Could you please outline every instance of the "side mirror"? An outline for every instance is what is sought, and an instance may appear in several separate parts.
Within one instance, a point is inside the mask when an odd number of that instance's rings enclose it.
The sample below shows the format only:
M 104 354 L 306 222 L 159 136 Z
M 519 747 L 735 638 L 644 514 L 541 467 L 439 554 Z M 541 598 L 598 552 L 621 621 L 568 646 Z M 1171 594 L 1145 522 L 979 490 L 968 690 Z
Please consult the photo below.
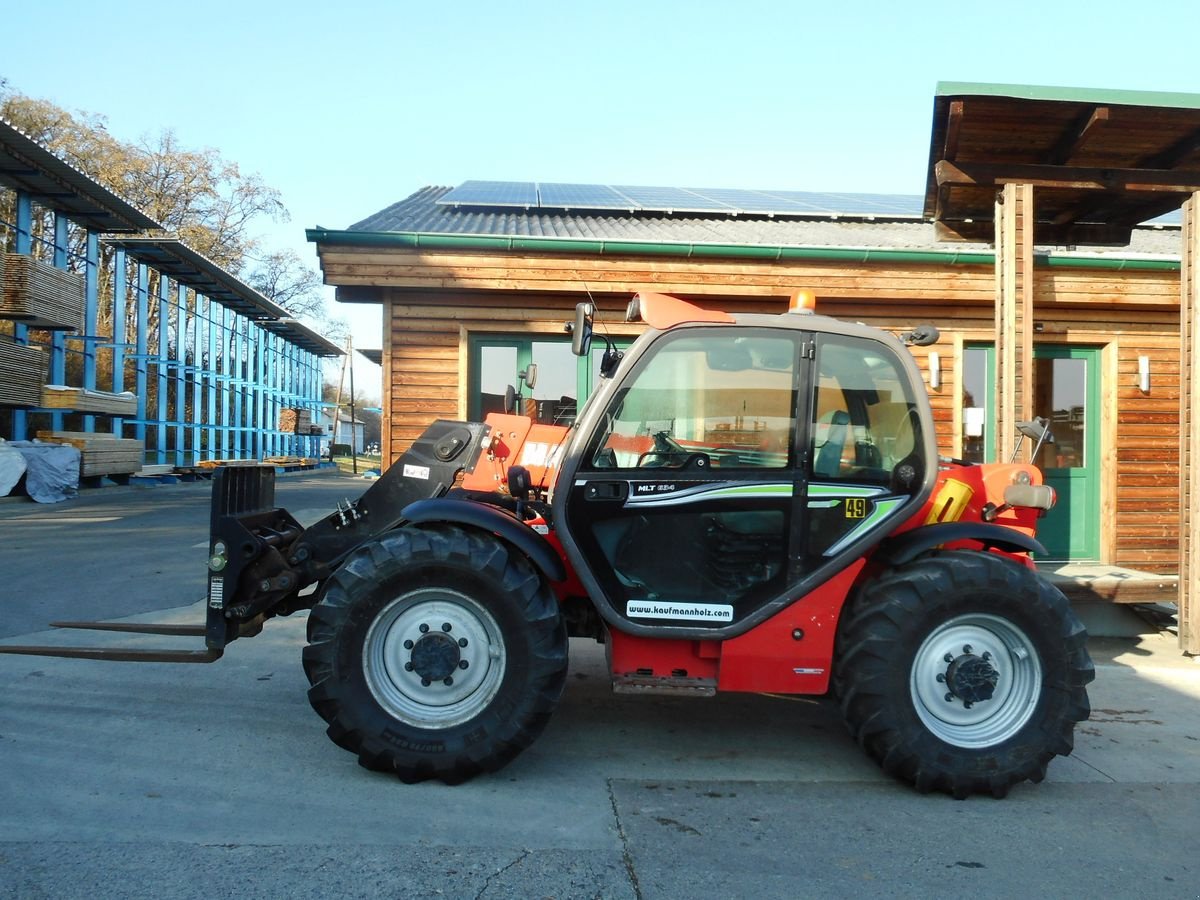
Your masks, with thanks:
M 906 344 L 924 347 L 937 343 L 940 338 L 940 331 L 933 324 L 922 324 L 917 326 L 910 332 L 905 333 L 901 337 Z
M 571 330 L 572 338 L 572 353 L 579 357 L 586 356 L 590 351 L 592 332 L 592 325 L 595 309 L 592 303 L 584 301 L 576 304 L 575 317 Z
M 519 377 L 530 390 L 534 388 L 537 380 L 538 368 L 536 363 L 530 363 L 525 370 L 519 373 Z

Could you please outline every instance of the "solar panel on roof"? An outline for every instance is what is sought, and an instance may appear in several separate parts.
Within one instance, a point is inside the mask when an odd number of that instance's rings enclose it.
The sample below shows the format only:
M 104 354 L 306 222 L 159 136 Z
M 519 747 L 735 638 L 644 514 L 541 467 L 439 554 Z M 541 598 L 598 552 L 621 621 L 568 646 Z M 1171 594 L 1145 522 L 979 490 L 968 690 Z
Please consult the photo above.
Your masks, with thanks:
M 619 191 L 608 185 L 574 184 L 570 183 L 538 183 L 539 202 L 542 207 L 557 208 L 630 210 L 639 207 L 636 203 Z
M 769 191 L 770 196 L 797 206 L 806 208 L 814 213 L 836 215 L 879 215 L 921 218 L 923 198 L 916 195 L 889 195 L 850 193 L 780 191 Z
M 779 216 L 884 216 L 921 219 L 923 198 L 917 195 L 903 195 L 734 189 L 682 188 L 655 186 L 485 181 L 466 181 L 435 202 L 442 206 L 481 207 L 514 207 L 538 209 L 636 211 L 676 213 L 732 213 Z
M 537 185 L 533 182 L 512 182 L 474 180 L 465 182 L 436 201 L 436 205 L 493 206 L 536 207 L 538 203 Z
M 634 201 L 640 209 L 656 211 L 685 212 L 719 212 L 732 210 L 730 206 L 702 193 L 689 189 L 668 187 L 617 185 L 615 189 Z
M 742 213 L 755 214 L 767 214 L 807 212 L 807 207 L 797 207 L 793 204 L 779 201 L 766 192 L 753 190 L 737 189 L 691 189 L 697 193 L 710 198 Z

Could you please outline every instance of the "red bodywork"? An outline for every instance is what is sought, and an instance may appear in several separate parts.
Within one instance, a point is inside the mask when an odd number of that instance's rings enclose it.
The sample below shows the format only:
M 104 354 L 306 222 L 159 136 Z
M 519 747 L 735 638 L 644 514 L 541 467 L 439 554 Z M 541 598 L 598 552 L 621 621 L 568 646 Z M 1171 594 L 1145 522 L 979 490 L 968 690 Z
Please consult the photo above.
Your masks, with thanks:
M 794 694 L 823 694 L 829 687 L 837 627 L 842 608 L 862 576 L 873 572 L 869 558 L 859 559 L 802 598 L 742 635 L 724 640 L 667 639 L 632 635 L 610 628 L 606 637 L 612 677 L 668 678 L 681 676 L 715 682 L 718 690 Z M 507 471 L 512 464 L 528 468 L 533 484 L 544 489 L 554 482 L 556 460 L 568 431 L 565 427 L 536 424 L 524 416 L 491 414 L 484 420 L 492 429 L 482 457 L 461 485 L 469 490 L 507 492 Z M 985 509 L 1003 507 L 1005 488 L 1021 479 L 1040 485 L 1041 471 L 1029 464 L 989 464 L 969 466 L 950 466 L 942 470 L 929 500 L 920 510 L 892 532 L 899 534 L 927 524 L 954 521 L 985 521 Z M 544 535 L 563 560 L 567 578 L 552 585 L 560 601 L 587 594 L 569 561 L 556 534 L 541 517 L 525 521 L 528 526 Z M 1039 510 L 1010 507 L 994 516 L 991 521 L 1034 537 Z M 1012 558 L 1032 568 L 1032 559 L 1023 553 Z M 967 541 L 950 546 L 968 548 L 980 545 Z
M 616 677 L 701 679 L 717 685 L 718 690 L 796 694 L 822 694 L 829 688 L 837 627 L 843 606 L 861 579 L 875 573 L 870 556 L 857 560 L 777 614 L 737 637 L 724 640 L 667 639 L 632 635 L 610 628 L 607 635 L 611 674 Z M 1040 486 L 1042 473 L 1030 464 L 987 464 L 983 465 L 951 465 L 942 469 L 927 504 L 891 533 L 898 534 L 929 524 L 958 521 L 991 522 L 1034 537 L 1041 509 L 1005 507 L 1005 488 L 1020 482 Z M 537 424 L 525 416 L 492 414 L 484 420 L 492 429 L 475 469 L 461 484 L 468 490 L 506 493 L 508 467 L 519 464 L 529 471 L 532 484 L 543 492 L 553 484 L 557 462 L 568 432 L 566 427 Z M 661 331 L 688 321 L 734 322 L 727 313 L 702 309 L 667 295 L 642 292 L 638 298 L 640 319 Z M 547 538 L 564 562 L 567 579 L 552 585 L 559 599 L 586 597 L 586 591 L 567 558 L 560 541 L 543 518 L 525 522 Z M 647 436 L 621 449 L 640 454 L 651 450 L 653 441 Z M 1014 554 L 1013 560 L 1033 568 L 1033 560 L 1026 554 Z M 960 541 L 949 547 L 979 548 L 978 542 Z

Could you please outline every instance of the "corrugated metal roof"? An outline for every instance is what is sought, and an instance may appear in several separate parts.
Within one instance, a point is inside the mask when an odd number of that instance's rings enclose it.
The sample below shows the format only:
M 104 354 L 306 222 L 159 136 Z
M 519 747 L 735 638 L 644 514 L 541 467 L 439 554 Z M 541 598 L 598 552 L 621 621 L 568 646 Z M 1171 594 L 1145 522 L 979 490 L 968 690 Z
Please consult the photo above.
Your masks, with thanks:
M 292 317 L 289 312 L 201 254 L 174 238 L 125 238 L 111 237 L 105 239 L 105 244 L 125 250 L 130 257 L 155 269 L 169 278 L 250 319 L 261 328 L 279 335 L 288 342 L 320 357 L 333 357 L 345 353 L 338 346 Z
M 922 220 L 899 221 L 894 218 L 873 221 L 859 216 L 849 219 L 833 216 L 806 218 L 776 218 L 752 216 L 640 213 L 615 212 L 611 214 L 551 212 L 542 210 L 457 208 L 436 202 L 453 189 L 445 186 L 428 186 L 347 228 L 347 232 L 408 233 L 501 237 L 538 237 L 636 241 L 670 244 L 727 244 L 753 246 L 827 247 L 937 251 L 949 250 L 946 244 L 937 240 L 933 224 Z M 1129 247 L 1091 250 L 1081 255 L 1109 257 L 1148 256 L 1179 259 L 1180 252 L 1178 228 L 1169 225 L 1135 229 Z M 989 244 L 957 244 L 955 251 L 988 250 Z
M 162 230 L 162 226 L 135 207 L 35 141 L 6 120 L 0 118 L 0 184 L 25 193 L 47 208 L 62 213 L 73 221 L 93 231 L 104 233 L 121 233 L 148 230 Z

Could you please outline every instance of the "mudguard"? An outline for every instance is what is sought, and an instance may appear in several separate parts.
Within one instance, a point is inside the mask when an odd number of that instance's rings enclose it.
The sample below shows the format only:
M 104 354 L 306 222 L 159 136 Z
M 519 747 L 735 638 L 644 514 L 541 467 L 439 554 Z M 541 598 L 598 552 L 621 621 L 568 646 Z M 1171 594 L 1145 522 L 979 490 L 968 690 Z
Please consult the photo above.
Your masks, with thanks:
M 435 522 L 445 522 L 469 526 L 495 534 L 524 553 L 550 581 L 560 582 L 566 579 L 565 566 L 553 546 L 540 534 L 520 520 L 497 508 L 483 503 L 443 498 L 436 498 L 417 501 L 405 507 L 402 514 L 406 524 L 421 524 Z
M 995 548 L 1012 553 L 1032 553 L 1046 555 L 1045 547 L 1035 539 L 1023 533 L 1004 526 L 975 522 L 949 522 L 920 527 L 886 540 L 880 545 L 877 555 L 880 560 L 892 566 L 899 566 L 911 561 L 921 554 L 941 545 L 962 541 L 973 541 L 983 544 L 985 548 Z

